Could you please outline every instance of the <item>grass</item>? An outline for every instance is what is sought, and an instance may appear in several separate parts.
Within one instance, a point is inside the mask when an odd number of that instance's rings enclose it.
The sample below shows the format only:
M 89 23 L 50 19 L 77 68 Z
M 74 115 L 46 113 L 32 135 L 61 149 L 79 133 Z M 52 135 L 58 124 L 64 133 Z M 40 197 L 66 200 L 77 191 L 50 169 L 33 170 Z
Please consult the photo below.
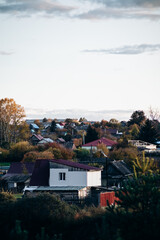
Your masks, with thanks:
M 0 162 L 0 166 L 10 166 L 10 162 Z
M 18 194 L 13 194 L 16 199 L 18 199 L 22 198 L 23 194 L 24 193 L 16 193 Z

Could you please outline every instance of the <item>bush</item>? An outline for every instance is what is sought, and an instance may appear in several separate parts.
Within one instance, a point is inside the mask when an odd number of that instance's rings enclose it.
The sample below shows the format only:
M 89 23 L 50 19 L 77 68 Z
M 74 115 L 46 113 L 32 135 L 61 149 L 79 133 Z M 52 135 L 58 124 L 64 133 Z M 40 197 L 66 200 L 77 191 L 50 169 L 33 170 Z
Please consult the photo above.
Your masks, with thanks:
M 75 150 L 74 151 L 76 155 L 74 156 L 80 161 L 85 161 L 90 160 L 90 154 L 89 150 L 84 149 L 80 148 Z
M 13 161 L 18 162 L 22 160 L 24 156 L 24 154 L 30 151 L 33 151 L 34 149 L 35 148 L 28 143 L 30 142 L 24 141 L 22 142 L 20 142 L 15 144 L 11 146 L 10 153 L 10 160 Z
M 130 161 L 136 159 L 138 155 L 138 151 L 134 148 L 120 148 L 116 149 L 116 147 L 114 150 L 110 152 L 108 157 L 112 160 L 125 160 L 127 162 L 132 162 Z

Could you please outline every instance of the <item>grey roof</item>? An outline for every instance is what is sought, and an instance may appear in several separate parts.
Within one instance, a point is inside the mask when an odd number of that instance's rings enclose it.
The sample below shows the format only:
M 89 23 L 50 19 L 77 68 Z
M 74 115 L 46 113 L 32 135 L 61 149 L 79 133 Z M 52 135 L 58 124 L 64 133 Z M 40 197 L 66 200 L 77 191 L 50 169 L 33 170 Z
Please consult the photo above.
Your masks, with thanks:
M 32 174 L 34 167 L 35 163 L 31 162 L 32 163 L 24 163 L 18 162 L 14 162 L 13 164 L 12 162 L 8 171 L 8 174 L 23 174 L 24 172 L 28 174 Z
M 37 124 L 33 123 L 29 124 L 35 129 L 39 129 L 39 126 Z
M 86 188 L 85 186 L 64 186 L 60 187 L 62 186 L 58 187 L 59 186 L 52 187 L 54 186 L 50 187 L 49 186 L 45 187 L 41 186 L 39 187 L 38 187 L 34 190 L 39 191 L 48 191 L 48 190 L 52 191 L 50 190 L 55 191 L 75 191 L 80 190 Z
M 19 175 L 20 174 L 7 174 L 3 176 L 2 179 L 7 181 L 8 182 L 26 182 L 31 176 L 32 175 L 27 175 L 23 174 Z
M 132 173 L 132 172 L 127 164 L 122 160 L 118 161 L 115 160 L 109 163 L 111 164 L 123 175 L 131 175 Z

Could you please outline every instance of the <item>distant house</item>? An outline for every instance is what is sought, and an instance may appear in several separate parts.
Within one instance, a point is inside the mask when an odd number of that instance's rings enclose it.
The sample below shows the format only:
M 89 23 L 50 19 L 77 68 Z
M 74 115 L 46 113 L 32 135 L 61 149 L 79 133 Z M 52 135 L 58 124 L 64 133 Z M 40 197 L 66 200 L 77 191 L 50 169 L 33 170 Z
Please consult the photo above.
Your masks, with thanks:
M 123 133 L 118 131 L 117 129 L 106 129 L 106 133 L 107 133 L 115 137 L 120 137 Z
M 123 160 L 118 160 L 120 161 L 113 160 L 115 161 L 111 161 L 108 163 L 107 172 L 107 176 L 108 186 L 113 186 L 120 187 L 122 182 L 127 179 L 131 177 L 133 174 L 132 170 L 130 168 Z
M 143 140 L 128 140 L 129 143 L 136 147 L 140 150 L 156 150 L 157 146 L 154 144 L 142 141 Z
M 82 146 L 83 149 L 92 150 L 90 149 L 94 150 L 97 150 L 97 146 L 100 144 L 104 144 L 108 149 L 110 149 L 117 144 L 115 141 L 114 141 L 103 137 L 99 139 L 88 143 L 83 145 Z
M 54 141 L 52 139 L 48 138 L 44 138 L 38 142 L 37 145 L 44 145 L 48 143 L 53 143 Z
M 65 142 L 63 145 L 64 147 L 68 149 L 75 150 L 76 148 L 76 147 L 73 141 L 67 141 L 69 142 Z
M 64 144 L 66 141 L 62 138 L 57 138 L 56 141 L 58 144 Z
M 37 145 L 38 143 L 39 142 L 44 139 L 41 135 L 35 134 L 34 134 L 30 137 L 30 141 L 33 145 Z
M 59 159 L 55 159 L 51 160 L 37 160 L 34 169 L 30 182 L 30 186 L 25 188 L 24 191 L 27 192 L 49 191 L 51 192 L 60 194 L 61 198 L 66 199 L 73 198 L 77 199 L 84 198 L 88 195 L 91 187 L 96 186 L 101 186 L 101 169 L 83 164 L 67 160 Z
M 10 167 L 7 173 L 1 178 L 3 181 L 4 186 L 3 186 L 5 190 L 10 190 L 18 192 L 22 192 L 25 186 L 29 185 L 29 184 L 34 167 L 34 164 L 36 163 L 29 163 L 13 162 L 15 163 L 11 163 Z
M 34 132 L 38 132 L 39 128 L 39 126 L 37 124 L 33 123 L 31 123 L 30 126 L 31 131 Z

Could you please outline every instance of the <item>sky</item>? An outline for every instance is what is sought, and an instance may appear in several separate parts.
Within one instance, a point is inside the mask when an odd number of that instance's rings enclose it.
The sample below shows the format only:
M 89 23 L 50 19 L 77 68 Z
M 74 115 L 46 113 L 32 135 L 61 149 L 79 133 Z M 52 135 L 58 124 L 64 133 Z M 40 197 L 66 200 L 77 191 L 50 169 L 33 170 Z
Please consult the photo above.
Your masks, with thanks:
M 50 117 L 63 118 L 71 117 L 73 118 L 86 117 L 90 120 L 99 120 L 104 119 L 109 120 L 112 116 L 118 119 L 125 120 L 129 118 L 134 110 L 142 110 L 147 111 L 150 107 L 160 110 L 159 92 L 160 86 L 160 0 L 55 0 L 0 0 L 0 98 L 13 98 L 16 102 L 24 107 L 28 118 Z

